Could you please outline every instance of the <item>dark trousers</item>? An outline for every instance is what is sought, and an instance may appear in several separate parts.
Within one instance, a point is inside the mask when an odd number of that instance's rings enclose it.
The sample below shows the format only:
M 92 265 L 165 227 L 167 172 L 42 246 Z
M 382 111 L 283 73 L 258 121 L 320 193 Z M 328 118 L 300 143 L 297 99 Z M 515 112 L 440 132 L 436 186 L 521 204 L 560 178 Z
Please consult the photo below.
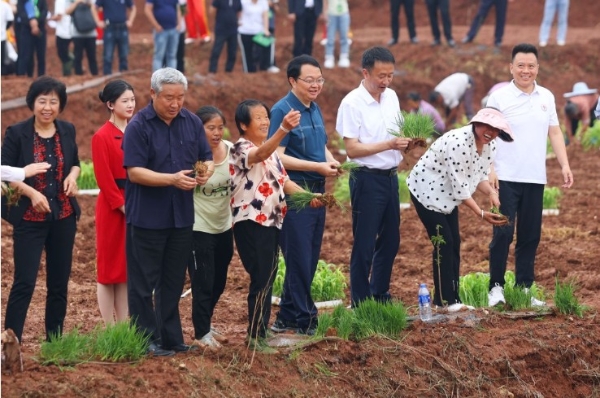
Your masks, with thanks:
M 162 229 L 156 230 L 140 228 L 128 224 L 126 240 L 127 270 L 127 285 L 129 308 L 132 323 L 143 333 L 149 336 L 152 342 L 161 343 L 165 350 L 184 342 L 179 311 L 179 300 L 183 289 L 186 266 L 192 247 L 192 227 Z
M 296 15 L 296 19 L 294 23 L 294 33 L 293 56 L 295 57 L 303 54 L 312 55 L 313 43 L 314 36 L 316 29 L 318 17 L 313 8 L 307 8 L 302 14 Z
M 21 340 L 26 317 L 35 287 L 43 249 L 46 253 L 46 298 L 45 319 L 46 339 L 53 335 L 61 335 L 66 314 L 68 285 L 72 263 L 72 254 L 76 230 L 76 220 L 74 215 L 61 220 L 41 222 L 23 221 L 14 228 L 13 236 L 14 242 L 14 278 L 8 300 L 4 327 L 13 329 L 17 337 Z
M 391 0 L 391 26 L 392 38 L 397 41 L 399 38 L 399 27 L 400 29 L 399 17 L 400 9 L 401 5 L 404 5 L 404 10 L 407 22 L 407 26 L 410 38 L 411 40 L 417 36 L 416 33 L 414 15 L 414 0 Z
M 435 289 L 433 303 L 438 306 L 451 305 L 460 302 L 459 293 L 460 263 L 460 247 L 461 241 L 459 229 L 459 211 L 457 206 L 450 214 L 445 214 L 427 209 L 411 194 L 411 199 L 414 205 L 419 218 L 425 227 L 430 241 L 432 237 L 438 236 L 438 226 L 439 228 L 439 235 L 444 239 L 445 243 L 439 245 L 439 253 L 435 243 L 432 253 L 432 259 L 433 276 Z M 438 265 L 438 254 L 440 259 Z
M 87 55 L 89 70 L 92 75 L 98 75 L 98 68 L 96 54 L 96 37 L 73 37 L 74 47 L 74 69 L 76 75 L 83 75 L 83 69 L 82 64 L 83 60 L 83 56 L 84 50 Z
M 178 46 L 177 51 L 176 57 L 177 63 L 177 67 L 176 65 L 177 70 L 184 74 L 185 70 L 185 46 L 186 32 L 181 32 L 179 36 Z
M 103 75 L 110 75 L 112 72 L 113 54 L 114 56 L 115 46 L 117 50 L 119 63 L 118 64 L 120 72 L 129 70 L 128 69 L 129 37 L 128 29 L 126 23 L 110 23 L 104 28 L 103 43 Z
M 506 20 L 507 4 L 507 0 L 481 0 L 477 13 L 472 23 L 469 32 L 466 34 L 469 41 L 473 40 L 476 36 L 481 26 L 484 22 L 492 6 L 495 6 L 496 10 L 496 18 L 494 40 L 494 44 L 499 45 L 502 43 L 503 34 Z
M 250 286 L 247 298 L 248 310 L 248 335 L 253 338 L 260 337 L 265 337 L 271 311 L 271 299 L 273 282 L 277 272 L 279 229 L 275 227 L 264 227 L 253 221 L 242 221 L 236 223 L 233 229 L 235 241 L 239 255 L 245 269 L 250 276 Z
M 17 64 L 17 75 L 26 75 L 33 78 L 34 66 L 34 54 L 37 59 L 37 67 L 38 77 L 45 75 L 47 38 L 45 30 L 43 26 L 40 26 L 40 34 L 37 36 L 32 35 L 30 27 L 28 23 L 18 24 L 20 32 L 18 34 L 18 52 L 19 60 Z
M 432 32 L 435 41 L 440 41 L 440 31 L 438 23 L 437 11 L 439 8 L 441 15 L 442 20 L 444 35 L 448 42 L 453 39 L 451 29 L 451 24 L 449 2 L 451 0 L 426 0 L 426 4 L 430 20 Z
M 383 301 L 389 299 L 389 286 L 394 260 L 400 244 L 400 217 L 398 187 L 398 179 L 396 174 L 388 175 L 373 174 L 361 171 L 355 171 L 349 181 L 352 207 L 352 228 L 354 240 L 350 263 L 350 273 L 352 305 L 356 306 L 362 301 L 371 297 Z
M 282 298 L 280 305 L 279 318 L 296 321 L 299 327 L 306 328 L 312 325 L 316 325 L 318 312 L 311 295 L 311 286 L 316 270 L 319 259 L 325 224 L 326 212 L 325 207 L 315 208 L 308 207 L 299 211 L 289 209 L 285 217 L 281 232 L 280 245 L 285 259 L 286 267 Z M 311 190 L 315 192 L 324 192 L 324 183 Z
M 253 42 L 253 35 L 238 34 L 238 40 L 241 50 L 243 69 L 245 73 L 253 73 L 257 71 L 257 66 L 262 71 L 269 69 L 270 63 L 271 47 L 264 47 Z
M 70 76 L 72 71 L 73 61 L 73 55 L 70 53 L 69 48 L 72 39 L 66 39 L 56 36 L 56 43 L 57 53 L 62 65 L 63 76 Z
M 228 268 L 233 254 L 233 233 L 231 228 L 223 233 L 215 234 L 193 231 L 193 250 L 188 263 L 188 269 L 192 283 L 192 320 L 195 332 L 195 339 L 200 339 L 210 331 L 211 321 L 215 307 L 226 286 Z
M 543 197 L 544 185 L 540 184 L 500 181 L 499 198 L 501 202 L 500 211 L 509 218 L 510 222 L 505 226 L 493 228 L 493 237 L 489 246 L 490 254 L 490 290 L 497 282 L 500 286 L 504 286 L 504 275 L 506 270 L 509 248 L 513 240 L 516 218 L 516 228 L 517 240 L 515 248 L 515 262 L 516 284 L 526 287 L 530 287 L 534 281 L 534 265 L 536 252 L 541 236 Z
M 219 58 L 225 44 L 227 45 L 227 56 L 225 66 L 225 72 L 232 72 L 235 64 L 237 49 L 237 33 L 227 35 L 216 35 L 215 37 L 213 46 L 211 52 L 209 64 L 209 73 L 216 73 L 218 65 Z

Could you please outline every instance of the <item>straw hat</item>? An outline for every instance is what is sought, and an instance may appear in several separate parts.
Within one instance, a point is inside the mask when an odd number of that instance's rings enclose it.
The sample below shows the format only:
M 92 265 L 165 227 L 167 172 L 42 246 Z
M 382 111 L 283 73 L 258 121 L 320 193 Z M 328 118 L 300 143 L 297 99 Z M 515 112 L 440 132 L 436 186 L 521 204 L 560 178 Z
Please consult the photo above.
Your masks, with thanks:
M 570 98 L 575 96 L 593 94 L 597 93 L 597 89 L 590 89 L 585 82 L 578 82 L 573 85 L 573 91 L 568 93 L 564 93 L 564 98 Z

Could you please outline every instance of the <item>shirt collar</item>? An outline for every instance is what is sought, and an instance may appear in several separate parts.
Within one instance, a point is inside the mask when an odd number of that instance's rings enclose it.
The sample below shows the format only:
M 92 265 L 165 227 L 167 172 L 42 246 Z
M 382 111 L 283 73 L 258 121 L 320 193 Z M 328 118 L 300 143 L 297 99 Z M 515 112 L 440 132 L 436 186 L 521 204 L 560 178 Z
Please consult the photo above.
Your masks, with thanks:
M 150 120 L 154 118 L 159 118 L 153 106 L 153 101 L 151 100 L 149 104 L 142 110 L 142 114 L 146 120 Z M 185 119 L 186 115 L 184 111 L 184 108 L 182 108 L 175 118 L 183 117 Z
M 298 98 L 294 92 L 290 90 L 288 94 L 285 99 L 287 103 L 292 109 L 299 110 L 309 110 L 313 109 L 314 105 L 312 100 L 307 108 Z
M 363 79 L 360 84 L 358 88 L 359 97 L 364 100 L 367 105 L 369 105 L 377 102 L 373 97 L 368 91 L 364 85 L 364 79 Z M 381 94 L 380 99 L 380 103 L 384 101 L 388 94 L 388 90 L 386 90 L 382 93 Z
M 539 92 L 538 86 L 536 81 L 534 81 L 534 88 L 531 93 L 532 94 L 527 94 L 525 93 L 516 86 L 514 79 L 513 79 L 510 84 L 511 89 L 516 98 L 517 97 L 522 94 L 529 95 L 536 93 L 540 93 Z

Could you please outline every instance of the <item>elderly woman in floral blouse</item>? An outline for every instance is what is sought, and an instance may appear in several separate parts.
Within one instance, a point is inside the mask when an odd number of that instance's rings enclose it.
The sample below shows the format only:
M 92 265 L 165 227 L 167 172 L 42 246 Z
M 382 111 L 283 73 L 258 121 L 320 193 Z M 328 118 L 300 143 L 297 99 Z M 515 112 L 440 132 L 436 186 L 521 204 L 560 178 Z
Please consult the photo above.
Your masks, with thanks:
M 290 180 L 276 152 L 276 148 L 287 133 L 299 124 L 300 114 L 297 110 L 290 110 L 273 136 L 267 140 L 270 122 L 270 111 L 264 103 L 250 99 L 239 103 L 234 117 L 241 136 L 231 149 L 230 158 L 230 171 L 232 178 L 232 197 L 233 231 L 238 253 L 246 270 L 250 275 L 250 286 L 248 296 L 248 317 L 249 323 L 247 343 L 250 349 L 265 353 L 278 353 L 267 345 L 265 339 L 270 316 L 272 287 L 277 265 L 279 234 L 287 208 L 284 195 L 304 190 Z M 320 206 L 320 201 L 312 200 L 311 207 Z

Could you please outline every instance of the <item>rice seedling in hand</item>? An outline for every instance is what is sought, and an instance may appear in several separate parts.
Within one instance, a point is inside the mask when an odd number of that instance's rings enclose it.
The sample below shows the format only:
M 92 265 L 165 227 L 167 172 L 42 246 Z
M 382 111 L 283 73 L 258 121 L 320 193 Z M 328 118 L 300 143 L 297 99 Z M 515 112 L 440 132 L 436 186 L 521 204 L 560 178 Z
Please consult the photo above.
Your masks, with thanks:
M 403 137 L 412 139 L 408 146 L 404 152 L 408 153 L 413 149 L 418 147 L 427 148 L 427 140 L 431 137 L 435 130 L 433 121 L 429 116 L 418 113 L 412 113 L 402 112 L 401 117 L 397 117 L 395 123 L 397 127 L 397 130 L 389 129 L 388 133 L 397 137 Z
M 22 195 L 22 191 L 20 189 L 13 187 L 6 183 L 2 183 L 2 195 L 6 196 L 7 211 L 10 211 L 11 206 L 18 206 L 18 203 Z
M 99 188 L 95 177 L 93 163 L 90 161 L 84 161 L 80 163 L 81 172 L 77 180 L 77 185 L 80 190 L 97 189 Z
M 345 209 L 342 203 L 341 203 L 335 198 L 333 194 L 329 193 L 314 193 L 310 191 L 305 187 L 305 190 L 300 192 L 296 192 L 290 195 L 288 200 L 290 208 L 291 208 L 297 211 L 301 211 L 310 205 L 313 200 L 316 199 L 329 209 L 330 209 L 336 206 L 343 210 Z
M 193 168 L 195 175 L 196 176 L 201 177 L 205 175 L 208 171 L 208 167 L 204 162 L 199 160 L 194 164 Z
M 490 208 L 490 212 L 493 214 L 495 214 L 497 219 L 505 221 L 505 225 L 509 223 L 509 218 L 501 213 L 500 209 L 496 206 L 495 205 Z
M 341 172 L 348 172 L 348 173 L 360 167 L 361 167 L 358 163 L 350 161 L 346 161 L 338 166 L 338 170 Z

